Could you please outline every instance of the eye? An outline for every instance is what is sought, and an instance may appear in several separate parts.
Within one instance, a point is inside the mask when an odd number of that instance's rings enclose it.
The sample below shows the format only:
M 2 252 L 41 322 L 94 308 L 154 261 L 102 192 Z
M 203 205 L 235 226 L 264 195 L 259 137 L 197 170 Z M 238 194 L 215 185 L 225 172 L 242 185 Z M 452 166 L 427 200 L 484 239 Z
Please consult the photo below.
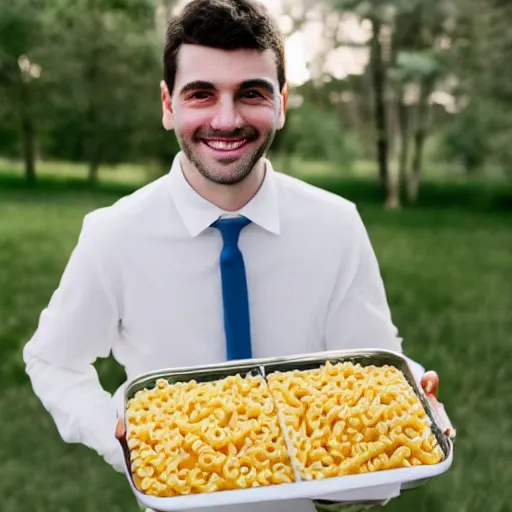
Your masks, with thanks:
M 261 93 L 256 90 L 248 90 L 243 93 L 242 96 L 247 99 L 253 99 L 262 98 L 263 96 Z
M 209 97 L 209 93 L 202 91 L 199 91 L 192 93 L 190 96 L 191 99 L 197 99 L 199 100 L 206 99 Z

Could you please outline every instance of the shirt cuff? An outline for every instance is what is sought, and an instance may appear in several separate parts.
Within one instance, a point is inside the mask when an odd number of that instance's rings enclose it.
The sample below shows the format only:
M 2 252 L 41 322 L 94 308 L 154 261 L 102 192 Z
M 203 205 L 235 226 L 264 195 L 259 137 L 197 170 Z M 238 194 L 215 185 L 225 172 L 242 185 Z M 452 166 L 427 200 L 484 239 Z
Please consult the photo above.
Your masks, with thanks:
M 81 426 L 80 430 L 82 443 L 90 448 L 94 449 L 104 460 L 118 472 L 124 473 L 125 469 L 124 453 L 121 445 L 115 435 L 115 429 L 117 421 L 117 410 L 114 399 L 103 404 L 99 404 L 82 417 L 80 422 Z
M 406 359 L 410 369 L 417 383 L 420 384 L 423 376 L 425 372 L 425 368 L 420 364 L 408 357 L 404 355 L 403 355 L 405 359 Z

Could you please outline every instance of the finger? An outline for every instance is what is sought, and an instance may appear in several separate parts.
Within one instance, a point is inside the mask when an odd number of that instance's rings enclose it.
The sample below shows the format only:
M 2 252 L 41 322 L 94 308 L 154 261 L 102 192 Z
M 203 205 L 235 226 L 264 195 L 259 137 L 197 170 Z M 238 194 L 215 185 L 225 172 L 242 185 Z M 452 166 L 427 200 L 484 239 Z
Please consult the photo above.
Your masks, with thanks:
M 124 437 L 125 433 L 124 424 L 122 419 L 120 418 L 117 419 L 115 434 L 116 438 L 119 439 L 123 437 Z
M 439 383 L 439 378 L 438 374 L 434 371 L 427 371 L 423 376 L 421 380 L 421 384 L 426 393 L 429 394 L 436 395 L 438 389 Z

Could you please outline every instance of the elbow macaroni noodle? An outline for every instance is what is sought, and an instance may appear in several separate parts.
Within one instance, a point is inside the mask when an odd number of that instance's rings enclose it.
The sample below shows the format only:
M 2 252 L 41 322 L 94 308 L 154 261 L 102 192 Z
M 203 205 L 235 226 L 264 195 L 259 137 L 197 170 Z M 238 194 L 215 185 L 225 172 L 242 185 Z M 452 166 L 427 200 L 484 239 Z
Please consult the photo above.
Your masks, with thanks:
M 138 391 L 128 403 L 126 414 L 128 447 L 130 451 L 132 476 L 137 489 L 147 494 L 164 497 L 211 492 L 325 478 L 440 462 L 444 456 L 430 428 L 430 422 L 421 403 L 402 373 L 392 366 L 362 366 L 348 362 L 333 364 L 327 362 L 317 369 L 303 371 L 273 372 L 266 379 L 261 376 L 232 376 L 212 382 L 198 383 L 194 380 L 170 385 L 165 379 L 158 380 L 154 389 Z

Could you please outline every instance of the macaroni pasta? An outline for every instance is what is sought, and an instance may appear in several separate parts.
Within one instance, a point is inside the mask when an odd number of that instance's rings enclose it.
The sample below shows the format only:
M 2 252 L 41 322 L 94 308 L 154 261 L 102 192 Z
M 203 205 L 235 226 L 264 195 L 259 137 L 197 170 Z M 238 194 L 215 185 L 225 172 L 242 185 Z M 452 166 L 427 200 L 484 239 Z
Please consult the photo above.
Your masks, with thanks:
M 268 387 L 262 377 L 242 377 L 238 375 L 212 382 L 200 383 L 193 381 L 171 385 L 164 379 L 159 380 L 154 389 L 140 391 L 129 401 L 126 414 L 127 426 L 127 442 L 130 450 L 132 475 L 137 488 L 147 494 L 164 497 L 270 485 L 294 481 L 293 472 Z
M 435 464 L 442 460 L 443 454 L 430 428 L 430 423 L 421 403 L 402 373 L 392 366 L 364 366 L 347 362 L 334 365 L 328 362 L 317 369 L 304 371 L 275 372 L 268 376 L 268 383 L 282 417 L 302 479 L 309 480 L 426 464 Z

